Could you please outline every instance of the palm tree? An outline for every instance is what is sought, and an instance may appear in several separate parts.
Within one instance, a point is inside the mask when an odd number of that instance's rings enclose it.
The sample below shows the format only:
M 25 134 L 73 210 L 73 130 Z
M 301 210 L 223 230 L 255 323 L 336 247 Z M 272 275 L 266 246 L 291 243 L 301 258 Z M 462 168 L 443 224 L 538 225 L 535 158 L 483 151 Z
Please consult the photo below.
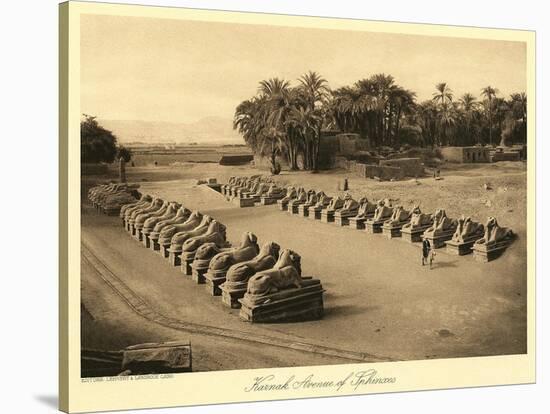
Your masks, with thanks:
M 433 93 L 433 101 L 439 105 L 439 118 L 440 132 L 441 130 L 439 141 L 440 145 L 446 143 L 447 137 L 447 127 L 453 123 L 454 119 L 450 113 L 450 106 L 453 100 L 453 93 L 446 82 L 441 82 L 436 85 L 436 89 L 437 91 Z
M 324 119 L 324 114 L 320 109 L 324 104 L 325 106 L 330 95 L 330 90 L 328 86 L 327 81 L 315 72 L 310 71 L 300 77 L 298 90 L 305 101 L 306 105 L 306 109 L 300 108 L 295 111 L 294 116 L 298 115 L 299 125 L 301 125 L 305 146 L 304 156 L 306 169 L 317 170 L 318 157 L 321 131 Z
M 460 118 L 463 120 L 465 133 L 467 134 L 469 143 L 472 143 L 478 140 L 472 137 L 474 128 L 474 124 L 479 104 L 474 96 L 470 93 L 465 93 L 459 100 L 461 108 L 461 114 Z
M 493 99 L 497 96 L 495 95 L 499 92 L 498 89 L 494 88 L 490 86 L 487 86 L 481 90 L 481 94 L 483 97 L 484 95 L 488 102 L 487 109 L 488 109 L 489 129 L 489 144 L 492 145 L 492 131 L 493 127 L 492 123 L 493 107 L 492 109 Z

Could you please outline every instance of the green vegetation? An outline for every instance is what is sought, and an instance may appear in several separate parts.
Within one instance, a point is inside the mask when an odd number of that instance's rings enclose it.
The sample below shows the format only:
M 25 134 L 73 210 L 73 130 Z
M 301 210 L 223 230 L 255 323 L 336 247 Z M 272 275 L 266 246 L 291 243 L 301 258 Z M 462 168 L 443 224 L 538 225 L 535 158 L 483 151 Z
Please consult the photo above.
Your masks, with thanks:
M 117 146 L 117 140 L 115 135 L 110 131 L 102 127 L 98 122 L 95 116 L 83 114 L 80 125 L 81 133 L 81 163 L 98 163 L 103 162 L 110 163 L 122 157 L 128 163 L 132 158 L 132 154 L 131 150 L 123 146 Z
M 488 86 L 482 89 L 478 100 L 473 94 L 467 93 L 456 100 L 451 88 L 444 82 L 437 84 L 432 99 L 418 103 L 415 93 L 397 84 L 391 75 L 379 74 L 357 81 L 353 85 L 331 90 L 326 80 L 315 72 L 309 72 L 298 79 L 298 84 L 294 88 L 287 80 L 276 78 L 261 81 L 256 95 L 238 105 L 234 117 L 234 128 L 242 134 L 245 141 L 255 154 L 268 156 L 274 163 L 277 155 L 285 158 L 293 171 L 298 168 L 298 156 L 302 155 L 304 170 L 317 170 L 321 130 L 335 130 L 345 133 L 357 133 L 374 147 L 388 146 L 396 149 L 405 144 L 422 147 L 451 145 L 458 146 L 496 144 L 495 139 L 506 129 L 512 131 L 507 143 L 525 143 L 527 127 L 526 113 L 527 99 L 525 93 L 514 93 L 508 99 L 500 97 L 498 89 Z

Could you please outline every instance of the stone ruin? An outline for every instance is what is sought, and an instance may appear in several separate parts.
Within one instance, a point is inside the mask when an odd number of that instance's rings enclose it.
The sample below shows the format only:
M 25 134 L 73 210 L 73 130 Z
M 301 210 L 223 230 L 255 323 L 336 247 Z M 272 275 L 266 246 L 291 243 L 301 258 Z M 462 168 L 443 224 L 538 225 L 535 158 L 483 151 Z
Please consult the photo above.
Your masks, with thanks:
M 124 205 L 134 203 L 141 196 L 137 190 L 140 184 L 115 183 L 93 186 L 88 192 L 88 198 L 94 207 L 99 211 L 107 215 L 115 216 L 119 214 L 120 210 Z

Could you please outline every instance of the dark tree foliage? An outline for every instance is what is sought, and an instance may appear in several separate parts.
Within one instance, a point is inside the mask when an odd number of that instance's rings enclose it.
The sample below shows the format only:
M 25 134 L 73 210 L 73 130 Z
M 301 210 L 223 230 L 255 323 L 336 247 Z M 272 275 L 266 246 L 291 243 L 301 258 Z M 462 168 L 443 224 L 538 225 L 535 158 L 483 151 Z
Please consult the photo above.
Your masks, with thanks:
M 131 150 L 121 145 L 121 146 L 118 147 L 117 159 L 124 158 L 122 159 L 126 162 L 128 162 L 130 161 L 132 157 L 132 153 Z
M 112 162 L 114 161 L 117 154 L 117 143 L 116 138 L 111 131 L 107 130 L 99 125 L 95 117 L 89 115 L 83 114 L 83 118 L 81 121 L 81 162 L 85 163 Z

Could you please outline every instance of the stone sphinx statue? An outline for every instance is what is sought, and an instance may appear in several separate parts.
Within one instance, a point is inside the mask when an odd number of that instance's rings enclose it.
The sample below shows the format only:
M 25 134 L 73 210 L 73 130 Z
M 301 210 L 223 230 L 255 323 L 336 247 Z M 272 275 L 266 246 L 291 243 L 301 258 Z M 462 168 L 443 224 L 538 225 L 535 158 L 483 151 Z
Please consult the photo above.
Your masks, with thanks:
M 392 226 L 398 226 L 409 220 L 411 217 L 412 213 L 404 209 L 403 206 L 399 205 L 393 208 L 393 211 L 391 217 L 384 222 L 385 225 Z
M 295 187 L 291 186 L 288 186 L 286 190 L 286 195 L 280 200 L 279 201 L 283 203 L 287 203 L 291 200 L 297 197 L 297 191 Z
M 322 209 L 326 207 L 331 203 L 332 197 L 329 196 L 322 191 L 320 191 L 317 195 L 317 199 L 318 199 L 315 205 L 314 206 L 315 208 Z
M 182 206 L 181 205 L 172 218 L 162 220 L 156 223 L 153 229 L 152 233 L 159 233 L 163 228 L 167 226 L 172 225 L 183 223 L 188 219 L 191 214 L 190 210 Z
M 377 207 L 377 204 L 375 203 L 370 202 L 367 198 L 368 197 L 363 197 L 358 201 L 359 205 L 357 212 L 356 218 L 361 219 L 365 218 L 365 219 L 373 215 Z
M 357 215 L 358 211 L 360 205 L 358 201 L 354 200 L 350 194 L 346 194 L 344 198 L 344 203 L 342 207 L 337 213 L 337 215 L 351 217 Z
M 144 232 L 146 229 L 150 231 L 154 228 L 156 224 L 164 220 L 172 219 L 176 214 L 180 206 L 177 202 L 169 202 L 167 207 L 162 215 L 155 215 L 149 218 L 144 221 L 143 226 Z
M 185 241 L 193 237 L 202 235 L 208 231 L 210 223 L 213 221 L 212 216 L 204 215 L 201 221 L 197 226 L 190 230 L 185 231 L 181 231 L 173 235 L 170 242 L 170 251 L 175 252 L 182 251 L 182 246 Z
M 484 227 L 482 224 L 472 221 L 471 217 L 466 217 L 462 216 L 462 218 L 458 219 L 456 231 L 453 235 L 452 240 L 457 243 L 465 243 L 470 241 L 474 238 L 478 238 L 482 236 L 484 232 Z
M 383 221 L 391 217 L 393 213 L 393 207 L 391 207 L 391 201 L 385 200 L 380 200 L 377 202 L 377 206 L 373 217 L 371 220 L 374 222 L 378 222 Z
M 456 221 L 447 217 L 446 213 L 444 209 L 437 209 L 433 216 L 433 225 L 424 232 L 424 236 L 432 238 L 436 238 L 439 236 L 441 236 L 450 231 L 454 231 L 456 228 Z
M 212 220 L 209 224 L 205 232 L 197 235 L 193 235 L 185 240 L 182 245 L 182 252 L 195 252 L 199 247 L 205 243 L 215 243 L 220 247 L 226 246 L 226 228 L 227 227 L 215 220 Z
M 141 198 L 135 202 L 126 204 L 122 206 L 120 210 L 119 215 L 121 218 L 124 218 L 126 211 L 133 208 L 144 206 L 152 201 L 152 197 L 150 195 L 146 194 L 142 194 Z
M 143 227 L 144 222 L 148 219 L 152 217 L 156 217 L 160 216 L 164 214 L 168 207 L 169 203 L 166 201 L 159 200 L 160 203 L 161 201 L 160 207 L 159 207 L 155 210 L 146 212 L 142 212 L 135 216 L 134 223 L 137 227 Z
M 515 236 L 511 229 L 499 226 L 497 221 L 495 217 L 489 217 L 485 226 L 485 231 L 482 238 L 481 238 L 475 242 L 475 245 L 484 245 L 489 248 L 500 242 L 512 240 Z
M 304 207 L 314 206 L 317 203 L 320 192 L 318 193 L 314 191 L 316 190 L 309 190 L 307 193 L 306 201 L 303 204 Z
M 301 269 L 301 259 L 299 255 L 291 250 L 285 248 L 282 252 L 278 260 L 272 269 L 260 272 L 250 278 L 249 280 L 246 294 L 256 296 L 264 296 L 275 293 L 279 291 L 293 287 L 298 288 L 302 286 Z
M 128 209 L 126 213 L 128 215 L 126 216 L 129 221 L 133 223 L 133 222 L 139 214 L 145 214 L 156 211 L 163 205 L 164 201 L 162 199 L 154 197 L 151 203 L 140 208 Z
M 415 206 L 411 211 L 411 218 L 410 222 L 404 225 L 402 229 L 410 229 L 412 230 L 432 225 L 433 223 L 433 216 L 430 214 L 422 213 L 419 206 Z
M 285 194 L 285 190 L 279 187 L 275 184 L 271 183 L 265 195 L 267 197 L 272 198 L 276 198 L 281 196 Z
M 226 274 L 226 284 L 247 282 L 250 278 L 258 272 L 270 269 L 276 264 L 279 254 L 280 247 L 277 243 L 269 242 L 264 244 L 257 255 L 253 258 L 247 261 L 232 265 L 228 270 Z
M 165 245 L 170 243 L 173 236 L 181 232 L 187 232 L 192 230 L 201 224 L 203 219 L 203 215 L 197 211 L 193 211 L 189 216 L 183 223 L 173 224 L 169 225 L 165 227 L 160 231 L 159 238 L 159 243 Z
M 257 243 L 257 238 L 252 232 L 245 232 L 242 237 L 239 247 L 220 252 L 213 257 L 209 264 L 208 271 L 211 272 L 216 272 L 227 271 L 232 265 L 249 260 L 257 256 L 259 252 L 259 247 Z
M 130 220 L 131 217 L 134 212 L 138 210 L 142 210 L 148 207 L 150 207 L 155 200 L 155 198 L 149 195 L 147 195 L 143 200 L 143 202 L 141 202 L 133 206 L 130 206 L 125 209 L 123 213 L 121 211 L 122 217 L 122 218 L 125 222 Z
M 325 210 L 330 211 L 335 211 L 340 209 L 344 207 L 345 200 L 339 197 L 340 196 L 335 196 L 337 197 L 332 198 L 327 206 Z
M 260 197 L 266 194 L 270 188 L 270 184 L 269 184 L 265 182 L 259 182 L 258 186 L 257 186 L 256 190 L 252 195 L 252 197 Z

